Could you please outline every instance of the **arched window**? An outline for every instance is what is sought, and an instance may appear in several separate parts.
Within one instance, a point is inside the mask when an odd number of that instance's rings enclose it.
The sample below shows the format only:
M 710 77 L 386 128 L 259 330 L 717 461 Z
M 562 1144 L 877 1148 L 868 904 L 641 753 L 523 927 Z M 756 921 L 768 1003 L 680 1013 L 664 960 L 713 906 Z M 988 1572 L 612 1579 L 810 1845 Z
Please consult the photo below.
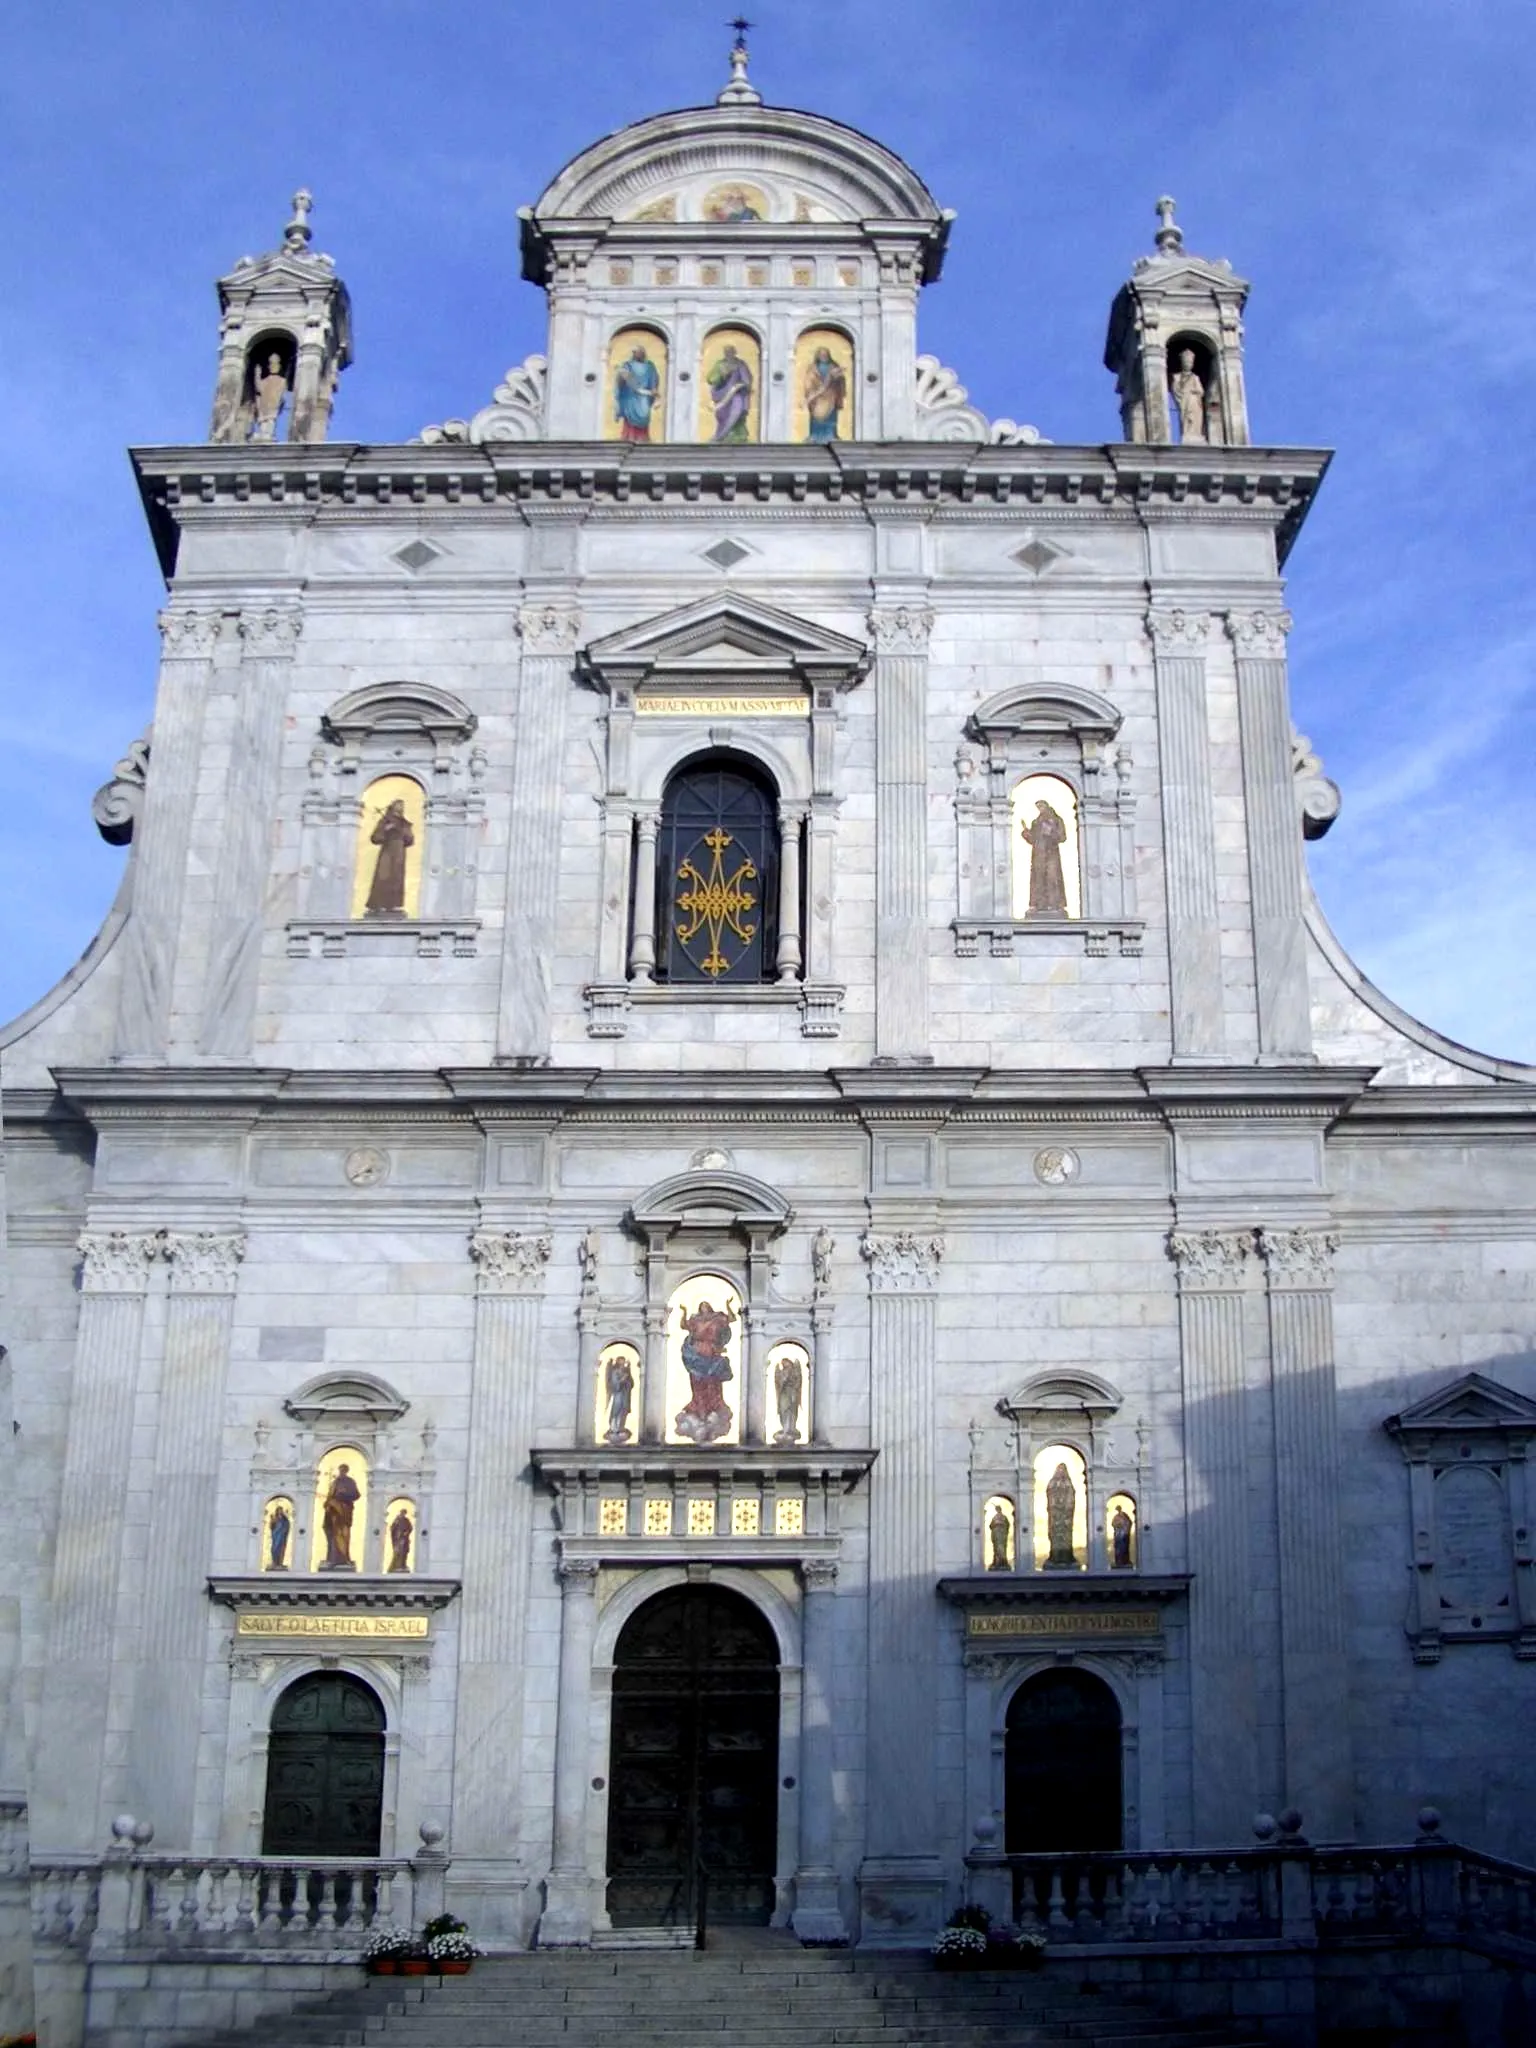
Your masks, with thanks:
M 657 979 L 674 984 L 760 983 L 774 978 L 778 951 L 779 839 L 776 794 L 762 773 L 738 757 L 719 755 L 692 762 L 675 774 L 663 792 L 657 866 Z

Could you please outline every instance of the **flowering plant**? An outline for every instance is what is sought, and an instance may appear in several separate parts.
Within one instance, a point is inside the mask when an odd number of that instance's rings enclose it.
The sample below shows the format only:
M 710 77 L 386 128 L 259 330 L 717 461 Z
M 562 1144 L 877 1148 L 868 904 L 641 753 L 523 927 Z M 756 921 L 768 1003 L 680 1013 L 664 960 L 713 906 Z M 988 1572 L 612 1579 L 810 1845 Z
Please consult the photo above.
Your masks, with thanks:
M 411 1954 L 417 1945 L 409 1933 L 393 1927 L 379 1927 L 370 1932 L 363 1946 L 363 1956 L 366 1961 L 386 1957 L 398 1957 Z
M 445 1912 L 424 1923 L 421 1933 L 421 1939 L 429 1944 L 438 1937 L 450 1934 L 466 1934 L 468 1930 L 467 1923 L 452 1914 Z
M 428 1955 L 434 1963 L 457 1961 L 469 1962 L 476 1958 L 479 1952 L 466 1932 L 443 1932 L 429 1938 L 426 1945 Z
M 939 1932 L 931 1946 L 931 1955 L 942 1961 L 961 1962 L 985 1958 L 988 1945 L 987 1936 L 982 1930 L 969 1926 L 950 1926 Z

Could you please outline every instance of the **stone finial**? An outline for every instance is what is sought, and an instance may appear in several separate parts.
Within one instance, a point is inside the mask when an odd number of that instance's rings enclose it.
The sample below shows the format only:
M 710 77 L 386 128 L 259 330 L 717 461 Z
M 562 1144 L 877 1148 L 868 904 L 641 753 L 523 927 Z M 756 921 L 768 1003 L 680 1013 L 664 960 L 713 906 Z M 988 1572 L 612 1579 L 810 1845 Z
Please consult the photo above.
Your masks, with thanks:
M 1182 253 L 1184 240 L 1181 228 L 1176 224 L 1175 215 L 1176 200 L 1165 193 L 1156 203 L 1155 210 L 1160 224 L 1155 239 L 1159 254 L 1171 257 Z
M 739 15 L 728 24 L 736 32 L 730 55 L 731 76 L 728 83 L 717 96 L 717 105 L 762 105 L 762 96 L 751 84 L 747 76 L 749 56 L 746 36 L 753 24 Z
M 308 189 L 302 188 L 292 196 L 293 215 L 284 230 L 283 247 L 285 252 L 293 254 L 306 253 L 313 236 L 308 217 L 313 207 L 313 195 Z

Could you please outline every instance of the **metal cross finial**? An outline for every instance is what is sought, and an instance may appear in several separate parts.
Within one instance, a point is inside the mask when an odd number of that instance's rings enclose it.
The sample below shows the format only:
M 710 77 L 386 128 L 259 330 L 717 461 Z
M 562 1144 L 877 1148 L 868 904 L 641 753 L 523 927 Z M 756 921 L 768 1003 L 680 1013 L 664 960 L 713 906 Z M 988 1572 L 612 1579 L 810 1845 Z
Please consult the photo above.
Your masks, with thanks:
M 304 250 L 313 237 L 308 218 L 313 206 L 313 195 L 308 189 L 302 188 L 294 194 L 292 200 L 293 216 L 284 230 L 284 247 L 295 252 Z
M 734 32 L 735 38 L 730 55 L 731 79 L 718 97 L 717 104 L 745 103 L 761 105 L 761 96 L 750 83 L 747 73 L 749 54 L 746 34 L 755 25 L 739 14 L 728 23 Z
M 1183 249 L 1183 235 L 1174 218 L 1176 202 L 1171 196 L 1163 195 L 1156 203 L 1155 210 L 1160 223 L 1155 239 L 1160 252 L 1171 255 Z

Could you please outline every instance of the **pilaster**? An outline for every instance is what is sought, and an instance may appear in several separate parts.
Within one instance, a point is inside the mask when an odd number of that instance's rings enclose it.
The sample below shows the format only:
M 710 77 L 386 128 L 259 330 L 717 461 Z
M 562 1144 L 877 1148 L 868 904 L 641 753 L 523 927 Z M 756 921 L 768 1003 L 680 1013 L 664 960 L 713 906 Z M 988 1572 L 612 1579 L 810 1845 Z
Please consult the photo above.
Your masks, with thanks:
M 876 1056 L 885 1059 L 919 1058 L 928 1054 L 927 877 L 926 833 L 927 787 L 926 748 L 927 662 L 933 612 L 920 602 L 879 605 L 868 617 L 876 649 L 876 879 L 877 883 Z
M 1301 826 L 1297 811 L 1285 642 L 1292 620 L 1286 611 L 1227 612 L 1224 623 L 1235 649 L 1257 997 L 1258 1048 L 1261 1059 L 1293 1060 L 1313 1055 L 1303 894 Z
M 246 1241 L 242 1233 L 199 1232 L 166 1234 L 169 1291 L 155 1430 L 153 1489 L 149 1499 L 139 1664 L 125 1781 L 112 1802 L 153 1817 L 159 1842 L 166 1848 L 191 1847 L 199 1722 L 209 1623 L 206 1583 L 217 1502 L 217 1480 L 225 1388 L 235 1293 Z
M 1207 713 L 1205 652 L 1210 622 L 1205 615 L 1174 608 L 1156 608 L 1147 614 L 1147 629 L 1153 641 L 1159 736 L 1170 973 L 1172 1055 L 1176 1058 L 1208 1058 L 1224 1052 L 1223 988 L 1216 872 L 1214 812 Z
M 833 1858 L 836 1813 L 832 1742 L 835 1708 L 833 1694 L 834 1618 L 837 1566 L 831 1559 L 806 1560 L 801 1567 L 803 1594 L 802 1668 L 803 1672 L 799 1843 L 800 1863 L 796 1875 L 792 1930 L 807 1944 L 842 1944 L 848 1937 L 840 1906 L 838 1880 Z
M 470 1417 L 456 1741 L 454 1761 L 455 1813 L 452 1837 L 457 1856 L 510 1859 L 519 1834 L 521 1738 L 528 1560 L 532 1537 L 533 1493 L 528 1471 L 544 1282 L 552 1241 L 546 1233 L 481 1229 L 470 1237 L 477 1291 Z
M 113 1659 L 113 1640 L 132 1446 L 132 1424 L 145 1303 L 151 1268 L 164 1249 L 160 1233 L 85 1232 L 80 1240 L 83 1268 L 51 1596 L 51 1627 L 39 1725 L 32 1839 L 36 1847 L 93 1851 L 101 1840 L 100 1790 Z
M 1260 1794 L 1249 1528 L 1252 1510 L 1246 1455 L 1248 1393 L 1244 1338 L 1244 1300 L 1255 1266 L 1251 1229 L 1172 1230 L 1167 1245 L 1178 1271 L 1183 1391 L 1187 1559 L 1194 1576 L 1189 1610 L 1195 1839 L 1205 1844 L 1244 1841 Z
M 547 1062 L 551 1040 L 551 982 L 562 829 L 563 760 L 573 655 L 579 633 L 579 613 L 563 595 L 523 605 L 518 622 L 522 645 L 508 840 L 501 984 L 496 1056 L 520 1064 Z
M 182 917 L 205 704 L 212 662 L 223 624 L 219 611 L 172 608 L 161 613 L 162 657 L 143 810 L 135 833 L 132 906 L 127 926 L 117 1034 L 121 1057 L 154 1062 L 167 1056 L 172 1010 L 172 985 Z
M 241 617 L 238 626 L 243 655 L 237 676 L 238 708 L 221 810 L 221 836 L 215 874 L 209 954 L 197 1048 L 205 1054 L 232 1060 L 247 1059 L 252 1049 L 274 815 L 276 811 L 288 681 L 304 619 L 294 606 L 273 606 Z
M 1300 1810 L 1314 1839 L 1349 1840 L 1354 1834 L 1352 1753 L 1340 1496 L 1341 1479 L 1332 1321 L 1333 1258 L 1338 1242 L 1336 1232 L 1311 1228 L 1262 1229 L 1257 1235 L 1268 1291 L 1275 1457 L 1278 1486 L 1279 1581 L 1286 1801 Z
M 860 1876 L 864 1938 L 885 1943 L 924 1945 L 941 1917 L 943 1886 L 938 1854 L 934 1763 L 938 1740 L 934 1436 L 937 1292 L 945 1239 L 934 1233 L 901 1229 L 867 1232 L 861 1242 L 871 1286 L 871 1431 L 880 1456 L 871 1478 L 869 1597 L 869 1710 L 867 1852 Z
M 577 1946 L 590 1944 L 592 1934 L 592 1885 L 586 1862 L 587 1771 L 591 1741 L 592 1659 L 596 1628 L 596 1560 L 563 1559 L 559 1568 L 562 1595 L 559 1694 L 555 1771 L 555 1805 L 553 1855 L 537 1937 L 539 1946 Z

